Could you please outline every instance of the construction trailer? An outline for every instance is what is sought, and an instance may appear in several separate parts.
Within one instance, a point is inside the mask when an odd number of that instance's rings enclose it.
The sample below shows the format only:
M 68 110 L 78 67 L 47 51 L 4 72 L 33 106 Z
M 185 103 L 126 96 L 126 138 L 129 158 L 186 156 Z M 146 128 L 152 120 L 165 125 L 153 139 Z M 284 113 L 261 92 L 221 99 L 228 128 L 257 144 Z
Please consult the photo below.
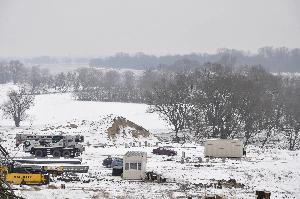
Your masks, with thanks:
M 242 141 L 241 141 L 237 139 L 209 139 L 205 142 L 204 155 L 206 157 L 225 158 L 240 158 L 243 156 L 243 152 L 244 148 Z
M 147 158 L 147 154 L 146 152 L 134 151 L 129 151 L 124 155 L 123 160 L 123 179 L 130 180 L 141 180 L 146 178 L 146 168 Z

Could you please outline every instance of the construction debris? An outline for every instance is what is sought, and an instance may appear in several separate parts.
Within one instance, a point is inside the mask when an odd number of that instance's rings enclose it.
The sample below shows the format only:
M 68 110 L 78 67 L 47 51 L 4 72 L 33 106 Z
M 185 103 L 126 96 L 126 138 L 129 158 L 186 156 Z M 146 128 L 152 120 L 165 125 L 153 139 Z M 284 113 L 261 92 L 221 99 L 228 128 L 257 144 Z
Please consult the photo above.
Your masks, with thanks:
M 80 180 L 79 176 L 73 173 L 63 173 L 62 175 L 57 178 L 57 180 L 59 180 L 65 182 L 76 182 L 80 181 Z
M 197 184 L 193 184 L 197 187 L 204 188 L 214 188 L 218 189 L 227 188 L 244 188 L 245 186 L 244 184 L 240 183 L 238 183 L 235 179 L 231 179 L 227 180 L 221 179 L 223 180 L 218 180 L 212 183 L 203 184 L 201 183 Z
M 256 191 L 256 198 L 259 199 L 270 199 L 271 193 L 267 191 Z
M 146 175 L 146 180 L 149 181 L 155 181 L 159 183 L 163 183 L 166 182 L 166 178 L 162 177 L 162 175 L 157 174 L 153 172 L 147 172 Z
M 226 197 L 225 196 L 215 195 L 208 195 L 203 198 L 205 199 L 226 199 Z
M 64 163 L 69 164 L 81 164 L 82 160 L 81 158 L 63 159 L 46 158 L 40 159 L 27 157 L 25 158 L 14 158 L 13 161 L 26 164 L 55 164 L 60 163 L 60 164 Z
M 11 199 L 23 199 L 25 198 L 15 195 L 9 183 L 4 179 L 0 178 L 0 198 Z

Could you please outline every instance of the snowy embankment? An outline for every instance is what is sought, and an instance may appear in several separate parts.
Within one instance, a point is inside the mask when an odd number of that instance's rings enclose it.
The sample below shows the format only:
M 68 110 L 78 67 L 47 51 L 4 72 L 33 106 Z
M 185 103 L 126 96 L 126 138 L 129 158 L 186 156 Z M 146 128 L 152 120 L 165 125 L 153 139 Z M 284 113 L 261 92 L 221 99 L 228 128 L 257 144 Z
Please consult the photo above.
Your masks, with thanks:
M 124 103 L 104 102 L 82 101 L 76 101 L 72 99 L 72 94 L 66 93 L 68 94 L 57 94 L 37 95 L 35 101 L 35 105 L 28 111 L 29 117 L 27 120 L 21 123 L 22 126 L 41 126 L 51 124 L 60 124 L 64 123 L 69 122 L 75 119 L 78 120 L 97 121 L 100 117 L 111 114 L 122 116 L 149 130 L 166 129 L 166 124 L 160 120 L 157 114 L 146 113 L 147 105 L 143 104 Z M 8 90 L 14 86 L 5 87 L 1 86 L 0 89 L 0 103 L 6 100 L 6 95 Z M 0 121 L 0 126 L 13 126 L 13 121 L 4 119 Z
M 237 160 L 228 159 L 224 162 L 219 159 L 212 159 L 207 162 L 203 155 L 204 147 L 196 144 L 181 145 L 175 144 L 169 144 L 179 155 L 172 157 L 154 155 L 151 153 L 157 140 L 151 133 L 154 132 L 169 131 L 167 125 L 155 114 L 146 113 L 147 106 L 143 104 L 92 102 L 75 101 L 70 94 L 49 94 L 36 96 L 35 105 L 28 112 L 30 116 L 28 120 L 21 123 L 21 128 L 14 128 L 12 121 L 5 119 L 0 120 L 0 136 L 3 140 L 1 144 L 9 151 L 12 156 L 29 156 L 19 148 L 14 148 L 14 137 L 17 132 L 34 133 L 46 133 L 81 134 L 85 136 L 84 144 L 86 149 L 82 156 L 82 164 L 91 166 L 88 174 L 78 174 L 79 180 L 67 183 L 56 178 L 49 185 L 39 186 L 14 186 L 17 194 L 29 199 L 53 199 L 70 198 L 74 199 L 95 198 L 181 198 L 201 196 L 211 193 L 223 194 L 232 199 L 236 198 L 247 199 L 254 198 L 255 191 L 265 189 L 271 192 L 271 197 L 280 199 L 285 198 L 300 198 L 300 151 L 291 152 L 285 150 L 271 149 L 265 150 L 254 147 L 247 147 L 247 157 Z M 109 155 L 121 157 L 129 150 L 144 151 L 148 153 L 147 166 L 147 171 L 154 171 L 161 174 L 167 178 L 167 183 L 160 184 L 151 182 L 125 181 L 119 177 L 111 175 L 111 170 L 102 166 L 102 161 Z M 122 133 L 111 139 L 107 131 L 117 116 L 121 116 L 149 130 L 149 137 L 136 137 L 131 134 L 131 128 L 120 129 Z M 228 180 L 233 179 L 244 186 L 238 188 L 226 187 L 219 189 L 213 186 L 219 180 Z M 134 147 L 126 148 L 124 143 L 132 142 L 141 143 L 145 141 L 153 145 L 149 147 Z M 13 87 L 12 85 L 0 86 L 0 104 L 4 101 L 8 87 Z M 181 165 L 181 154 L 183 150 L 191 160 Z M 66 184 L 66 189 L 60 189 L 60 184 Z M 100 147 L 102 143 L 109 145 L 105 147 Z M 198 160 L 199 156 L 203 160 L 202 164 Z M 168 143 L 160 143 L 165 146 Z

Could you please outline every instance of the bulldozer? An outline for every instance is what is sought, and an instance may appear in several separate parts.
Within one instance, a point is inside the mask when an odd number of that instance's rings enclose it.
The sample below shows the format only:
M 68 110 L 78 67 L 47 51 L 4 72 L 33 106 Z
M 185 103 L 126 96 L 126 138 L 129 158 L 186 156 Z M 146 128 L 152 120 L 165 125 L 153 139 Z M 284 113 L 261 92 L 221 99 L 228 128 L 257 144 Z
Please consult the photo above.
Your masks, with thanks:
M 31 167 L 33 166 L 24 166 L 19 164 L 12 160 L 5 148 L 0 144 L 0 151 L 2 155 L 2 159 L 0 161 L 0 178 L 6 181 L 11 184 L 18 185 L 40 185 L 49 184 L 50 180 L 50 178 L 48 172 L 43 170 L 43 167 L 37 166 Z

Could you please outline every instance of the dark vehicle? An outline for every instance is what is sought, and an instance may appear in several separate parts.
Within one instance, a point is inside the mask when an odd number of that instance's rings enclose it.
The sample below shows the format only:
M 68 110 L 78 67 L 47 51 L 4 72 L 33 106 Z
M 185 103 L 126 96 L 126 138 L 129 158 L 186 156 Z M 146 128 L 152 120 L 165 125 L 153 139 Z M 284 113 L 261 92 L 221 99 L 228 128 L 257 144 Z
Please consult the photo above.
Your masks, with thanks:
M 173 150 L 164 148 L 162 147 L 158 147 L 160 148 L 155 149 L 154 148 L 152 153 L 158 155 L 162 155 L 173 156 L 177 155 L 177 152 Z
M 109 158 L 104 159 L 102 163 L 102 165 L 108 168 L 111 168 L 111 166 L 113 159 L 112 157 L 107 157 Z
M 121 158 L 113 158 L 112 163 L 111 161 L 111 166 L 112 168 L 119 167 L 121 167 L 119 166 L 123 167 L 123 159 Z
M 121 168 L 113 168 L 112 172 L 112 176 L 121 176 L 123 173 L 123 167 Z
M 112 168 L 112 176 L 121 176 L 123 172 L 123 159 L 121 158 L 115 158 L 112 162 L 111 166 Z
M 102 165 L 108 168 L 114 168 L 116 166 L 120 166 L 122 165 L 123 167 L 123 160 L 122 158 L 114 157 L 109 157 L 105 159 L 104 159 L 102 163 Z

